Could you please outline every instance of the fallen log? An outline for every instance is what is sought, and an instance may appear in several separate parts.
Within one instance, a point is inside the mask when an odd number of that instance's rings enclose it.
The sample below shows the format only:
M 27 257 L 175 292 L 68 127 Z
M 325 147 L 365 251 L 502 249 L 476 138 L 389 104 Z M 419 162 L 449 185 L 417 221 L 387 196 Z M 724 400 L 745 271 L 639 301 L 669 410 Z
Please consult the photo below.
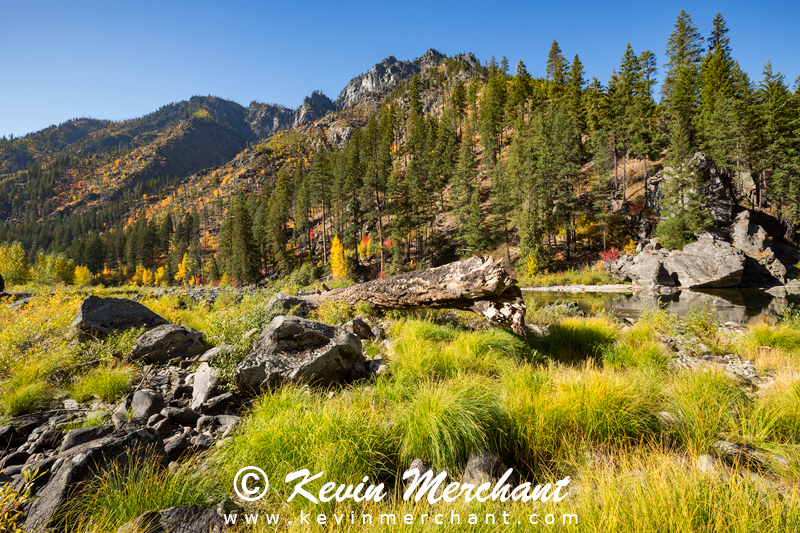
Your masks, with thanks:
M 525 320 L 526 309 L 522 294 L 514 279 L 508 275 L 500 260 L 474 257 L 469 259 L 425 270 L 408 272 L 400 275 L 321 293 L 311 298 L 320 301 L 341 301 L 352 305 L 363 303 L 376 310 L 442 308 L 472 311 L 484 317 L 494 324 L 511 328 L 517 335 L 524 335 L 527 331 Z

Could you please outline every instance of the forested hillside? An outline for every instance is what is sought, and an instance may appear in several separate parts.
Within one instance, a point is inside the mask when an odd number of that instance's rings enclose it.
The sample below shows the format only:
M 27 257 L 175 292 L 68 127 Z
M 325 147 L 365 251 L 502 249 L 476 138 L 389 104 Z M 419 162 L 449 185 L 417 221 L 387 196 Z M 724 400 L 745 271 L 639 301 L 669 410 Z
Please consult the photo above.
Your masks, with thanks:
M 388 58 L 349 83 L 335 102 L 317 91 L 295 109 L 253 102 L 248 108 L 219 98 L 200 97 L 167 106 L 146 117 L 121 123 L 80 118 L 21 138 L 0 140 L 0 262 L 6 277 L 22 283 L 37 261 L 85 267 L 102 282 L 191 283 L 225 280 L 246 284 L 329 263 L 332 252 L 350 276 L 386 274 L 445 262 L 472 252 L 497 251 L 530 271 L 596 261 L 609 251 L 657 234 L 665 245 L 679 248 L 716 223 L 708 211 L 712 186 L 694 167 L 698 150 L 714 164 L 727 203 L 772 214 L 783 224 L 785 240 L 796 239 L 800 212 L 800 90 L 767 61 L 761 74 L 751 79 L 738 65 L 723 17 L 717 14 L 704 38 L 688 14 L 681 11 L 662 57 L 629 43 L 608 80 L 587 79 L 579 55 L 551 43 L 544 77 L 531 76 L 522 60 L 513 68 L 505 58 L 481 62 L 470 54 L 449 57 L 432 50 L 412 62 Z

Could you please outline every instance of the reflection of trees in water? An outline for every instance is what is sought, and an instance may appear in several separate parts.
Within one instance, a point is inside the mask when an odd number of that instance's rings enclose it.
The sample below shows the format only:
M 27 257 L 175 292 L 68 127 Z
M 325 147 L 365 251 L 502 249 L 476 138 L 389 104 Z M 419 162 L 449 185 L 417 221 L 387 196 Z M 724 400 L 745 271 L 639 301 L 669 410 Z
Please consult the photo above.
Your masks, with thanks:
M 686 315 L 691 307 L 709 305 L 717 311 L 723 323 L 728 321 L 743 323 L 760 316 L 779 317 L 790 303 L 800 304 L 800 296 L 790 296 L 786 298 L 780 298 L 758 289 L 717 289 L 713 290 L 695 291 L 683 290 L 670 295 L 658 295 L 641 291 L 637 293 L 614 298 L 607 307 L 621 316 L 636 318 L 644 307 L 656 308 L 660 302 L 668 312 L 682 316 Z

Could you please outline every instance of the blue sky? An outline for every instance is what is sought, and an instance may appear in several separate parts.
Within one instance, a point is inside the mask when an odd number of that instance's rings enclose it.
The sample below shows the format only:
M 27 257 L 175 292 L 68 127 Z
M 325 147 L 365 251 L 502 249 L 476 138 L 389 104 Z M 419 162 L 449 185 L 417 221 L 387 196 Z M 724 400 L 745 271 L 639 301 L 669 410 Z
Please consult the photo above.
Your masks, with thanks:
M 666 43 L 680 9 L 686 9 L 703 35 L 708 36 L 715 13 L 720 10 L 727 21 L 734 55 L 751 78 L 760 79 L 764 62 L 769 58 L 791 87 L 800 72 L 800 59 L 795 37 L 800 17 L 798 2 L 603 2 L 413 1 L 383 2 L 224 2 L 197 0 L 189 2 L 153 2 L 0 0 L 0 134 L 18 136 L 80 116 L 117 120 L 141 116 L 171 102 L 209 93 L 247 105 L 253 100 L 296 107 L 312 90 L 320 90 L 334 99 L 350 78 L 370 69 L 372 65 L 388 55 L 411 60 L 433 47 L 449 55 L 471 51 L 482 60 L 506 55 L 513 69 L 521 58 L 533 75 L 543 75 L 550 43 L 556 38 L 568 60 L 578 53 L 588 75 L 606 82 L 630 42 L 637 53 L 650 48 L 663 65 Z

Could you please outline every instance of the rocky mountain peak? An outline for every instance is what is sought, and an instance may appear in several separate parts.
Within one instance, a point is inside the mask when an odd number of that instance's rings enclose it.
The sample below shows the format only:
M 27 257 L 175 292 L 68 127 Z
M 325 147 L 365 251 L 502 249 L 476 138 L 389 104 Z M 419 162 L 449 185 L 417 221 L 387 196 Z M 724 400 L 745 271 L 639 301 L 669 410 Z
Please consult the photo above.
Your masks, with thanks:
M 378 63 L 368 72 L 352 79 L 342 91 L 337 99 L 336 103 L 337 109 L 343 109 L 354 105 L 362 95 L 370 92 L 383 94 L 387 94 L 401 81 L 421 71 L 417 65 L 408 61 L 398 61 L 393 55 Z
M 332 111 L 336 110 L 336 104 L 325 95 L 319 91 L 314 91 L 309 97 L 305 97 L 300 107 L 297 111 L 295 116 L 294 125 L 306 122 L 312 122 L 317 120 Z

